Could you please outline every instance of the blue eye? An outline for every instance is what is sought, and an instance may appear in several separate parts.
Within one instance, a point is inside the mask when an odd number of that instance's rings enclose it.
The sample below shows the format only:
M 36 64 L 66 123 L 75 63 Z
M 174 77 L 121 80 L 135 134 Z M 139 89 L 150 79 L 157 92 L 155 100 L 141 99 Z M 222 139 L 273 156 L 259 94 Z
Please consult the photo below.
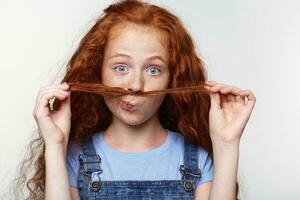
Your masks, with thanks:
M 129 69 L 124 65 L 118 65 L 118 66 L 113 69 L 115 69 L 119 72 L 124 72 L 127 70 L 125 69 Z M 120 70 L 117 70 L 118 69 Z
M 149 67 L 150 70 L 147 69 L 147 71 L 150 71 L 150 72 L 152 75 L 156 73 L 154 72 L 159 72 L 160 74 L 161 70 L 159 68 L 155 67 L 151 67 L 150 69 Z

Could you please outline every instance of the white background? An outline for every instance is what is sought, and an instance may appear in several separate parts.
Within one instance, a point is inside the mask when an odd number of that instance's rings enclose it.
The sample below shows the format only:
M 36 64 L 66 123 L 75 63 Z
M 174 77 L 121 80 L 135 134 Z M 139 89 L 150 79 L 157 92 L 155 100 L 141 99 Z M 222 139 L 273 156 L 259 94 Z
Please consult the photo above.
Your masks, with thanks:
M 300 1 L 294 0 L 197 0 L 183 1 L 166 0 L 160 1 L 151 1 L 168 8 L 181 18 L 194 39 L 198 50 L 206 65 L 209 79 L 234 85 L 244 89 L 251 89 L 255 94 L 257 98 L 255 109 L 243 135 L 240 148 L 239 177 L 242 200 L 291 199 L 300 199 L 299 185 L 300 181 L 299 131 L 300 113 L 300 54 Z M 0 0 L 0 84 L 1 88 L 0 109 L 0 132 L 1 136 L 0 145 L 0 194 L 6 187 L 23 155 L 26 150 L 26 146 L 36 126 L 32 113 L 37 93 L 41 86 L 58 83 L 62 74 L 65 65 L 77 46 L 79 41 L 107 5 L 113 1 L 88 0 L 41 1 L 35 0 Z

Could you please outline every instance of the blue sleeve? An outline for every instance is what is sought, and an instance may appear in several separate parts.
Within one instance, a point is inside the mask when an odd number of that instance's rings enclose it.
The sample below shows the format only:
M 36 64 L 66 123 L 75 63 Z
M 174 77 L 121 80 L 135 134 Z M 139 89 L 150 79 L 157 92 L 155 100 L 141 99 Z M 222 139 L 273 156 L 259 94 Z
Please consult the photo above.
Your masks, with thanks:
M 196 187 L 200 186 L 202 184 L 213 180 L 213 165 L 211 157 L 208 154 L 203 148 L 199 147 L 198 150 L 198 165 L 200 169 L 201 173 L 201 178 L 197 180 L 196 185 Z
M 79 154 L 78 148 L 74 144 L 70 143 L 68 146 L 67 153 L 67 169 L 70 186 L 77 188 L 77 180 L 79 164 L 78 158 Z

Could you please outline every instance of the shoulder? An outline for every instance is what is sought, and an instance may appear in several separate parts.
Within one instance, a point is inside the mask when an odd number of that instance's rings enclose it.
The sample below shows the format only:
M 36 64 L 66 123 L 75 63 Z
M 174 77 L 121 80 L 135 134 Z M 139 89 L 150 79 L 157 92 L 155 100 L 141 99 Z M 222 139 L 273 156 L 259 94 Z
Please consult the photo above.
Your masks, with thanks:
M 67 147 L 67 160 L 70 162 L 79 162 L 78 159 L 80 154 L 83 154 L 82 148 L 80 144 L 72 140 L 70 140 Z M 92 137 L 93 144 L 98 143 L 100 139 L 99 134 L 97 131 Z M 94 145 L 95 149 L 96 148 L 98 147 Z
M 73 165 L 78 162 L 79 153 L 80 155 L 82 152 L 80 144 L 79 144 L 75 142 L 71 141 L 68 143 L 67 150 L 67 161 L 68 163 Z
M 69 142 L 67 148 L 67 160 L 66 158 L 67 169 L 70 185 L 76 188 L 77 186 L 77 177 L 79 166 L 79 162 L 78 158 L 80 153 L 82 152 L 79 144 L 78 144 L 74 142 Z

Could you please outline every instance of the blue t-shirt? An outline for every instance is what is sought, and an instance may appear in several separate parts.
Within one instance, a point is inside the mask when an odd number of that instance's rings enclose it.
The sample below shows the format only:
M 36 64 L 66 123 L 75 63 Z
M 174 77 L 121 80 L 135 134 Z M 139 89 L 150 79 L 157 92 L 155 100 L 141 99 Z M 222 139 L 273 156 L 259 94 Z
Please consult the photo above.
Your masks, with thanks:
M 105 142 L 102 137 L 102 132 L 98 132 L 93 135 L 93 141 L 97 154 L 99 154 L 101 158 L 101 167 L 103 171 L 100 176 L 103 181 L 110 180 L 108 181 L 125 180 L 181 180 L 181 174 L 178 167 L 183 163 L 183 151 L 184 143 L 183 136 L 176 132 L 166 129 L 168 133 L 167 139 L 163 144 L 156 148 L 143 152 L 131 153 L 133 152 L 125 152 L 114 149 L 107 144 Z M 78 156 L 82 151 L 79 145 L 75 143 L 71 143 L 68 145 L 67 158 L 67 169 L 69 177 L 70 186 L 77 187 L 77 177 L 79 165 Z M 196 187 L 206 182 L 212 181 L 213 177 L 213 167 L 211 158 L 203 148 L 198 147 L 198 165 L 201 171 L 201 178 L 197 180 Z

